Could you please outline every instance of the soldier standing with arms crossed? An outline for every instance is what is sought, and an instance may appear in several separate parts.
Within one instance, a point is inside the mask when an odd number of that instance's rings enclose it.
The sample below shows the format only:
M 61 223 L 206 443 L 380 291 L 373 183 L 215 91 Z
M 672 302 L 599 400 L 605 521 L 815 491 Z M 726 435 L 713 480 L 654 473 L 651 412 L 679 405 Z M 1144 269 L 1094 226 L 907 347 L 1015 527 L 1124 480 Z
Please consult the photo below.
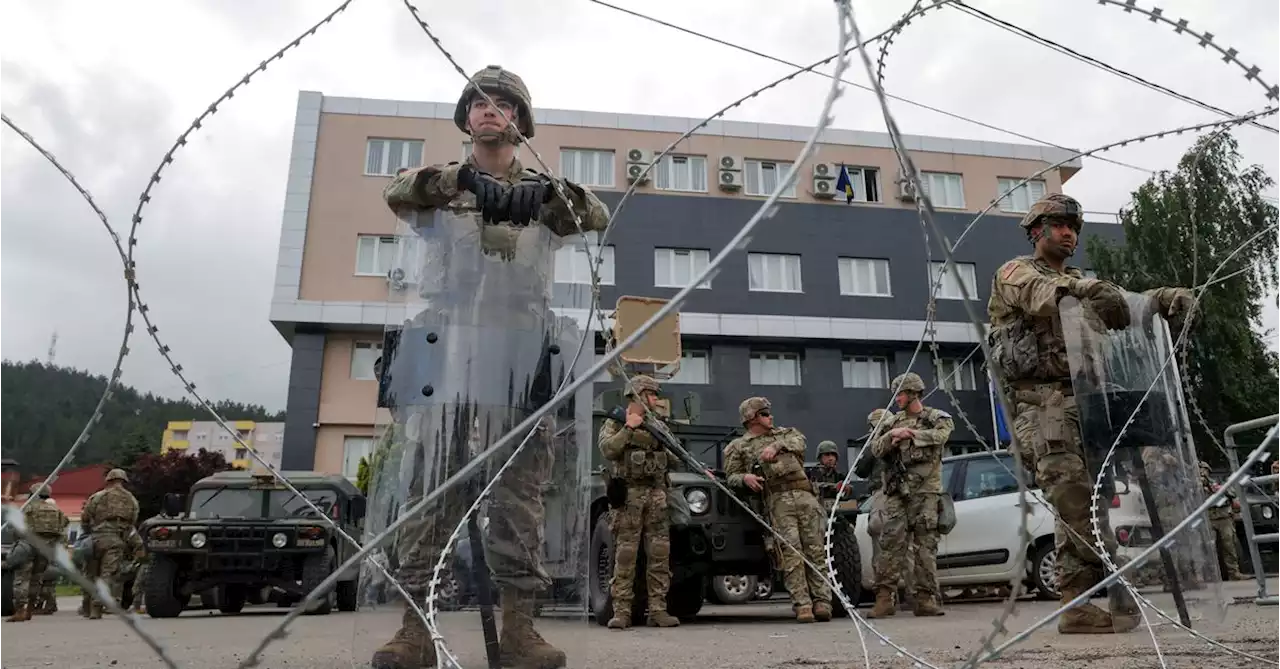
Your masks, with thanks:
M 832 615 L 830 587 L 827 582 L 824 542 L 824 521 L 822 510 L 804 468 L 806 447 L 804 435 L 794 428 L 774 427 L 769 399 L 753 397 L 742 402 L 739 411 L 747 434 L 730 442 L 723 451 L 729 487 L 766 493 L 769 521 L 788 545 L 781 546 L 784 581 L 789 592 L 798 622 L 829 621 Z M 816 573 L 804 563 L 806 558 L 821 569 Z
M 101 578 L 107 583 L 111 596 L 117 603 L 121 602 L 123 594 L 123 569 L 128 558 L 126 554 L 130 543 L 130 535 L 134 530 L 139 509 L 137 499 L 122 485 L 129 479 L 123 469 L 112 469 L 105 477 L 105 488 L 91 496 L 85 505 L 82 523 L 85 527 L 91 527 L 94 559 L 97 563 L 96 568 L 89 576 Z M 101 619 L 104 606 L 95 599 L 90 604 L 89 619 Z
M 903 570 L 912 569 L 916 616 L 944 616 L 939 602 L 936 563 L 940 498 L 944 491 L 941 480 L 941 462 L 945 445 L 955 427 L 949 413 L 924 405 L 921 400 L 925 387 L 921 378 L 911 371 L 893 379 L 892 386 L 900 390 L 895 398 L 900 410 L 882 426 L 880 435 L 872 444 L 872 454 L 883 462 L 884 523 L 880 537 L 880 554 L 875 568 L 877 589 L 875 605 L 868 618 L 880 618 L 896 615 L 893 597 Z M 914 558 L 909 560 L 908 546 L 914 541 Z
M 48 500 L 50 493 L 49 486 L 41 481 L 30 485 L 31 497 L 38 497 L 28 504 L 23 512 L 25 525 L 28 531 L 36 536 L 39 541 L 55 546 L 63 543 L 68 520 L 65 514 Z M 44 555 L 28 547 L 30 558 L 14 571 L 13 589 L 14 612 L 5 622 L 23 622 L 31 619 L 34 605 L 40 594 L 49 564 Z
M 670 563 L 670 523 L 667 503 L 669 460 L 665 447 L 643 428 L 646 409 L 653 409 L 660 420 L 666 420 L 658 412 L 660 385 L 650 376 L 639 375 L 631 379 L 625 396 L 630 400 L 624 426 L 611 419 L 606 420 L 599 433 L 598 444 L 605 459 L 612 463 L 613 477 L 624 481 L 626 486 L 625 504 L 612 513 L 611 530 L 615 545 L 614 573 L 611 584 L 614 614 L 607 624 L 610 629 L 630 628 L 634 591 L 635 569 L 640 543 L 644 540 L 646 559 L 646 578 L 648 601 L 648 626 L 677 627 L 680 621 L 666 611 L 666 598 L 671 584 Z
M 1017 257 L 1000 266 L 993 279 L 988 309 L 993 360 L 1002 372 L 1001 379 L 1014 404 L 1014 428 L 1022 461 L 1059 515 L 1054 535 L 1057 552 L 1056 580 L 1063 606 L 1103 579 L 1104 563 L 1093 551 L 1090 512 L 1092 484 L 1081 440 L 1079 411 L 1075 401 L 1058 308 L 1059 300 L 1068 295 L 1078 298 L 1107 328 L 1122 329 L 1130 324 L 1129 306 L 1120 288 L 1110 283 L 1085 277 L 1079 269 L 1065 264 L 1074 253 L 1083 222 L 1081 205 L 1072 197 L 1052 193 L 1034 204 L 1019 224 L 1034 247 L 1034 255 Z M 1135 602 L 1113 602 L 1110 613 L 1086 602 L 1059 616 L 1058 631 L 1064 634 L 1107 634 L 1131 631 L 1141 622 Z M 1193 304 L 1191 292 L 1183 288 L 1157 288 L 1144 293 L 1155 298 L 1161 315 L 1169 319 L 1176 333 Z M 1115 540 L 1101 513 L 1103 536 L 1110 554 L 1115 555 Z

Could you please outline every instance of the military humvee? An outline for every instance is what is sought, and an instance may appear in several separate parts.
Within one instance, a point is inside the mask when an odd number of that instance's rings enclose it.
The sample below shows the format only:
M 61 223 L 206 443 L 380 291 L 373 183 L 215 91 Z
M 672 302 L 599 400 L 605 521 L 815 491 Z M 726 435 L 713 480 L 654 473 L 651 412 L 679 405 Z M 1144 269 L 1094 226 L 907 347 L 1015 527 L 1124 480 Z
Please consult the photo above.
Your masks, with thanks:
M 176 617 L 184 610 L 192 594 L 216 589 L 218 606 L 223 613 L 238 613 L 247 601 L 258 601 L 257 594 L 269 587 L 281 593 L 281 604 L 300 601 L 357 550 L 343 540 L 305 503 L 268 473 L 260 474 L 244 471 L 226 471 L 209 476 L 193 484 L 189 496 L 167 495 L 164 501 L 165 513 L 182 519 L 148 519 L 140 528 L 152 561 L 147 583 L 138 585 L 145 590 L 147 613 L 156 618 Z M 312 472 L 281 472 L 305 496 L 351 536 L 358 536 L 367 505 L 364 495 L 346 477 Z M 328 614 L 335 604 L 340 611 L 355 611 L 357 604 L 357 568 L 345 572 L 333 591 L 307 613 Z

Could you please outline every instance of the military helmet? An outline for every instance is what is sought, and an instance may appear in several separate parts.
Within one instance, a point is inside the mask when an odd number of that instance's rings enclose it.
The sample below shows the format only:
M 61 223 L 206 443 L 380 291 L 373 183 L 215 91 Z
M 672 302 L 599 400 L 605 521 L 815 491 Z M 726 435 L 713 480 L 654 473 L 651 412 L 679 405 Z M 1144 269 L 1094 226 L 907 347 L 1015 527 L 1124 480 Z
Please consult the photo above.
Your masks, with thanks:
M 1079 224 L 1083 224 L 1083 211 L 1079 201 L 1067 195 L 1059 193 L 1054 193 L 1045 196 L 1034 204 L 1021 220 L 1020 225 L 1024 230 L 1028 230 L 1038 222 L 1040 218 L 1047 216 L 1066 216 L 1075 218 Z
M 874 429 L 880 425 L 885 415 L 889 413 L 885 408 L 877 408 L 870 413 L 867 418 L 869 426 Z
M 895 378 L 890 386 L 899 389 L 899 392 L 904 391 L 909 391 L 919 393 L 923 393 L 925 389 L 924 383 L 919 375 L 913 372 L 907 372 Z
M 51 487 L 44 482 L 35 482 L 30 485 L 29 493 L 34 496 L 38 494 L 39 497 L 47 499 L 51 496 Z
M 771 409 L 771 403 L 767 398 L 761 397 L 752 397 L 745 400 L 740 404 L 739 409 L 741 419 L 744 424 L 749 422 L 754 419 L 760 411 Z
M 105 479 L 106 483 L 115 480 L 128 481 L 128 474 L 122 469 L 116 468 L 111 470 L 106 474 Z
M 490 65 L 472 76 L 461 95 L 455 109 L 454 120 L 457 127 L 464 133 L 468 132 L 467 127 L 468 109 L 473 98 L 478 96 L 477 88 L 492 96 L 499 95 L 509 98 L 516 104 L 518 118 L 514 119 L 521 134 L 526 138 L 534 138 L 535 130 L 532 114 L 531 96 L 524 82 L 518 75 L 497 65 Z
M 1210 465 L 1206 462 L 1202 461 L 1198 463 L 1200 470 L 1206 472 L 1210 471 Z
M 838 447 L 834 441 L 829 440 L 821 441 L 818 446 L 817 453 L 819 456 L 827 454 L 839 455 Z
M 637 395 L 647 390 L 656 393 L 660 392 L 660 384 L 652 377 L 645 375 L 637 375 L 632 377 L 629 381 L 625 392 L 625 396 L 630 397 Z

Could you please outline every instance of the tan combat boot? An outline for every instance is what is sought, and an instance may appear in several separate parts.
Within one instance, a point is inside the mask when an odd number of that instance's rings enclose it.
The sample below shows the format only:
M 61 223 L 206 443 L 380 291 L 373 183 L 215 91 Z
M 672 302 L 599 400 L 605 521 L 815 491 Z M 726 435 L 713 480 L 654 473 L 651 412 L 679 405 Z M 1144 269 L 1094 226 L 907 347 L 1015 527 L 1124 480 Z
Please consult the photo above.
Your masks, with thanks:
M 1110 634 L 1115 633 L 1112 617 L 1109 613 L 1090 603 L 1084 603 L 1068 610 L 1059 617 L 1058 630 L 1060 634 Z M 1085 590 L 1074 588 L 1063 588 L 1060 605 L 1065 605 L 1080 595 Z
M 913 611 L 914 615 L 920 617 L 942 616 L 946 614 L 941 608 L 935 597 L 930 593 L 917 593 L 915 596 L 915 603 Z
M 501 594 L 501 604 L 503 620 L 500 642 L 500 662 L 502 666 L 517 669 L 559 669 L 565 666 L 566 654 L 543 639 L 533 627 L 534 597 L 529 593 L 506 587 Z
M 26 604 L 16 606 L 13 615 L 5 619 L 5 622 L 22 622 L 29 621 L 32 615 L 30 606 Z
M 371 662 L 372 669 L 420 669 L 436 666 L 437 660 L 434 646 L 424 622 L 410 606 L 406 605 L 402 620 L 402 625 L 395 633 L 391 640 L 384 644 L 374 652 Z
M 811 623 L 815 621 L 812 605 L 803 605 L 795 607 L 795 615 L 797 623 Z
M 615 612 L 613 616 L 608 622 L 608 629 L 623 630 L 628 629 L 631 625 L 630 615 L 628 613 L 620 612 L 615 609 Z
M 882 587 L 877 590 L 875 603 L 873 608 L 867 615 L 867 617 L 873 619 L 889 617 L 896 615 L 896 609 L 894 601 L 894 590 L 890 588 L 886 588 Z
M 812 608 L 813 615 L 816 621 L 821 622 L 827 622 L 831 620 L 832 616 L 832 607 L 830 602 L 824 601 L 815 601 Z
M 665 609 L 665 605 L 659 606 L 651 601 L 650 607 L 648 612 L 647 621 L 648 626 L 653 627 L 676 627 L 680 625 L 679 619 L 669 614 Z

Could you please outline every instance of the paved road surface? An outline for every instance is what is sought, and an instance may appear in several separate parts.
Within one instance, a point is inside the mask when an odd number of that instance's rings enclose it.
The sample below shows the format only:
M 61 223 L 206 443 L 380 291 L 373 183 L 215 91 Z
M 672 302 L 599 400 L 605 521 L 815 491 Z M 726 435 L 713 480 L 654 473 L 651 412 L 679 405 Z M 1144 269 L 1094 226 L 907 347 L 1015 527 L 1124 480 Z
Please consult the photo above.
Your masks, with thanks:
M 788 667 L 811 669 L 851 669 L 865 667 L 856 633 L 848 620 L 800 626 L 788 621 L 789 606 L 778 602 L 706 607 L 696 622 L 669 631 L 643 628 L 619 632 L 549 614 L 541 622 L 544 635 L 570 652 L 571 668 L 620 669 L 659 667 L 665 669 L 768 669 Z M 109 618 L 90 622 L 75 615 L 76 599 L 62 599 L 59 613 L 20 624 L 4 624 L 1 658 L 4 669 L 113 667 L 147 669 L 163 666 L 122 624 Z M 298 618 L 287 637 L 269 648 L 260 666 L 269 669 L 343 669 L 365 666 L 372 650 L 391 634 L 399 620 L 396 609 L 385 607 L 376 610 Z M 235 667 L 262 634 L 281 619 L 283 608 L 251 607 L 238 617 L 200 611 L 169 620 L 143 619 L 143 624 L 171 649 L 180 666 L 203 669 Z M 1149 634 L 1144 629 L 1119 637 L 1059 636 L 1050 625 L 999 659 L 983 665 L 995 669 L 1121 669 L 1159 667 Z M 875 627 L 937 667 L 954 666 L 989 628 L 1000 603 L 953 604 L 943 618 L 917 619 L 908 614 L 877 622 Z M 1224 622 L 1192 619 L 1195 628 L 1232 647 L 1276 660 L 1277 654 L 1277 610 L 1243 602 L 1229 607 Z M 1221 652 L 1164 623 L 1155 628 L 1168 667 L 1217 669 L 1264 665 Z M 476 612 L 444 613 L 445 632 L 468 669 L 485 667 Z M 1053 603 L 1024 601 L 1007 627 L 1018 632 L 1053 611 Z M 871 667 L 913 667 L 913 663 L 869 638 Z M 1228 594 L 1243 597 L 1252 593 L 1253 582 L 1228 584 Z M 1157 592 L 1148 595 L 1172 614 L 1172 601 Z

